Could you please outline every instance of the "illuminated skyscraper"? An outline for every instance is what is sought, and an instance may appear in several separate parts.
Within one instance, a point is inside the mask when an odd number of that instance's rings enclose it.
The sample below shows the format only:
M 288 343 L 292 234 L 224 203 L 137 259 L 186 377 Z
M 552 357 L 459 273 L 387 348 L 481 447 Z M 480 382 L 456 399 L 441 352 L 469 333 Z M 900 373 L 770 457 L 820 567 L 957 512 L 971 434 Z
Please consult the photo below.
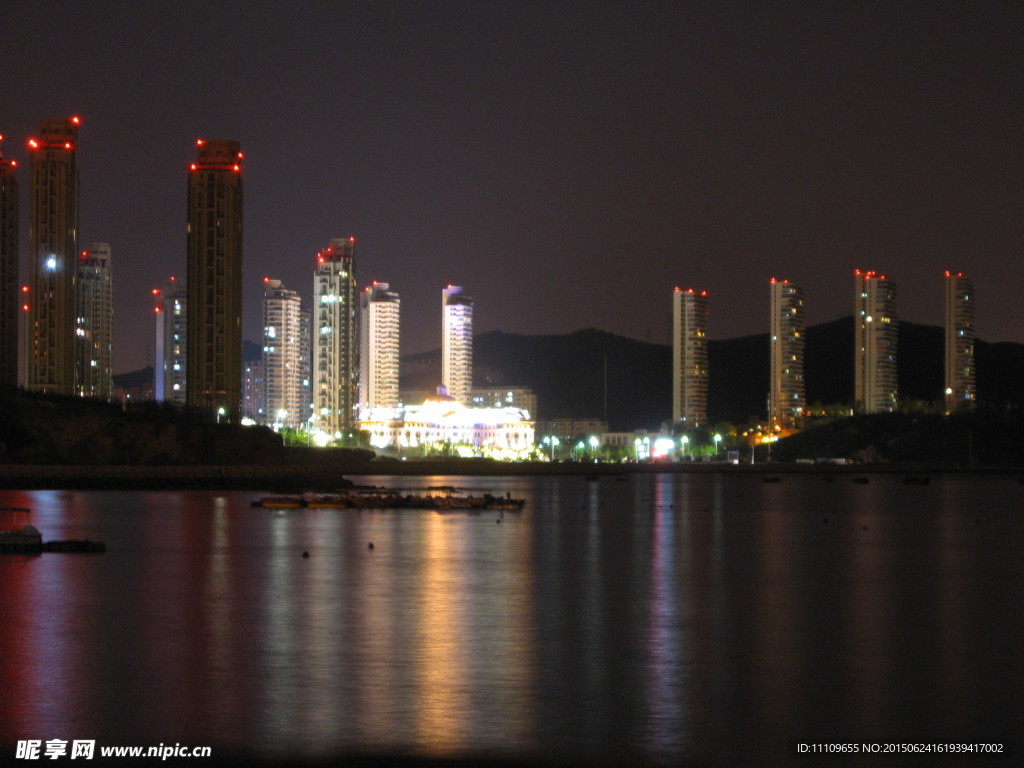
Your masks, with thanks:
M 30 390 L 71 395 L 75 390 L 76 355 L 75 332 L 75 303 L 76 259 L 78 251 L 78 177 L 76 148 L 79 119 L 49 118 L 42 121 L 39 138 L 30 139 L 31 201 L 29 238 L 32 276 L 29 327 L 30 350 L 27 356 L 27 386 Z
M 673 421 L 689 427 L 697 427 L 706 424 L 709 370 L 707 329 L 708 325 L 708 291 L 697 292 L 692 289 L 683 290 L 676 286 L 673 296 Z
M 976 403 L 975 344 L 975 301 L 972 281 L 964 274 L 945 271 L 945 408 L 947 413 L 972 409 Z
M 156 322 L 156 345 L 154 365 L 154 383 L 155 399 L 181 405 L 186 404 L 187 296 L 186 288 L 172 275 L 163 289 L 152 289 L 157 302 L 154 307 Z
M 442 345 L 442 384 L 447 388 L 447 394 L 464 405 L 469 403 L 469 395 L 472 388 L 473 302 L 471 298 L 463 294 L 461 286 L 450 285 L 442 291 L 443 326 Z
M 242 153 L 238 142 L 198 140 L 197 161 L 191 165 L 188 178 L 188 234 L 186 395 L 189 406 L 207 409 L 231 420 L 238 419 L 241 406 L 242 356 L 242 254 L 243 218 Z
M 264 392 L 264 423 L 294 429 L 306 427 L 310 416 L 309 328 L 308 315 L 302 310 L 300 294 L 285 288 L 280 280 L 264 279 L 262 373 Z
M 897 367 L 898 321 L 896 306 L 896 282 L 871 271 L 855 270 L 854 274 L 855 294 L 855 410 L 859 413 L 872 413 L 893 412 L 897 409 L 898 388 Z
M 804 342 L 805 326 L 802 289 L 786 281 L 772 278 L 770 284 L 770 359 L 771 371 L 770 375 L 769 418 L 771 426 L 790 427 L 797 426 L 803 415 L 805 408 L 804 359 Z
M 81 252 L 78 257 L 76 295 L 76 343 L 77 347 L 76 366 L 76 394 L 110 401 L 113 387 L 112 355 L 113 300 L 112 279 L 112 264 L 110 246 L 105 243 L 93 243 L 90 248 Z
M 353 432 L 356 418 L 357 390 L 357 343 L 356 326 L 357 290 L 354 269 L 354 236 L 346 239 L 332 239 L 326 249 L 318 253 L 314 284 L 314 299 L 312 331 L 313 361 L 313 407 L 314 427 L 331 438 L 341 438 Z
M 400 296 L 391 290 L 388 283 L 375 282 L 370 286 L 366 287 L 360 296 L 360 321 L 359 325 L 360 345 L 359 409 L 361 415 L 375 409 L 385 408 L 396 409 L 399 405 L 400 315 Z
M 16 175 L 16 161 L 5 160 L 0 146 L 0 387 L 14 388 L 18 383 L 18 333 L 19 299 L 18 285 L 19 275 L 19 187 Z M 1 146 L 4 136 L 0 136 Z

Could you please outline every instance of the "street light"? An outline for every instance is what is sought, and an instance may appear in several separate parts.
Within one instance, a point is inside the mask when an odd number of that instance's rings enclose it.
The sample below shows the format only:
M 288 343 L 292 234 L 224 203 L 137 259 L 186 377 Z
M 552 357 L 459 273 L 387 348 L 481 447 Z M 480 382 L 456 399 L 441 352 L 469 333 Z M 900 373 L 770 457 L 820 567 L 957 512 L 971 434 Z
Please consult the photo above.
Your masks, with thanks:
M 715 445 L 715 453 L 716 461 L 718 456 L 719 450 L 719 446 L 722 440 L 722 434 L 716 433 L 713 438 Z
M 686 434 L 680 437 L 680 442 L 682 446 L 683 450 L 683 454 L 684 460 L 687 456 L 686 452 L 687 450 L 687 446 L 689 442 L 689 438 Z
M 219 424 L 222 417 L 226 415 L 226 410 L 223 406 L 217 409 L 217 423 Z
M 557 436 L 543 436 L 542 443 L 550 447 L 550 460 L 554 462 L 555 448 L 561 444 Z
M 591 435 L 588 440 L 591 450 L 592 458 L 596 454 L 596 450 L 599 446 L 600 442 L 597 436 Z M 596 456 L 595 459 L 596 462 Z

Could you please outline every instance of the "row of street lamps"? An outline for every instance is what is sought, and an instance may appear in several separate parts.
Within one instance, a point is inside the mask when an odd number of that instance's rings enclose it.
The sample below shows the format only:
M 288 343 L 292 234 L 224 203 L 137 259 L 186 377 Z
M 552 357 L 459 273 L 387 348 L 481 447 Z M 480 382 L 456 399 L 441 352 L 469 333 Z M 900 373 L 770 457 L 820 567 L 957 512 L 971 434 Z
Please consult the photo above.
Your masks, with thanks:
M 648 436 L 634 438 L 634 453 L 637 461 L 642 461 L 650 458 L 651 442 Z M 655 439 L 655 451 L 656 457 L 668 454 L 675 449 L 675 442 L 672 438 L 660 437 Z M 560 439 L 553 435 L 543 436 L 541 443 L 548 449 L 550 461 L 554 461 L 556 449 L 561 445 Z M 600 439 L 592 434 L 588 440 L 592 458 L 600 445 Z M 578 459 L 580 454 L 586 449 L 587 445 L 584 441 L 579 441 L 573 448 L 573 459 Z M 687 458 L 687 447 L 689 443 L 688 435 L 683 435 L 678 439 L 682 449 L 683 459 Z M 719 455 L 720 445 L 723 439 L 721 433 L 715 433 L 713 437 L 715 448 L 715 458 Z

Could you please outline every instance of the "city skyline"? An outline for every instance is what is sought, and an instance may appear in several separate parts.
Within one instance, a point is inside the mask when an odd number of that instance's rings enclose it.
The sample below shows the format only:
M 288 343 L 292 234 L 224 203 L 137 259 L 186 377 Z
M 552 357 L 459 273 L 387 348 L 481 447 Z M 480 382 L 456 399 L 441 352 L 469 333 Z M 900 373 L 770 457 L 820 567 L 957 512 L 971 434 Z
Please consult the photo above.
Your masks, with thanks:
M 1013 262 L 1023 239 L 1019 80 L 1024 54 L 1018 44 L 1024 11 L 1017 5 L 895 3 L 879 8 L 793 2 L 782 7 L 652 4 L 604 6 L 596 13 L 574 3 L 471 4 L 351 6 L 298 2 L 284 13 L 257 13 L 244 4 L 147 3 L 98 14 L 93 3 L 56 3 L 57 24 L 45 24 L 33 3 L 14 0 L 5 7 L 6 42 L 0 60 L 13 87 L 0 108 L 5 155 L 20 162 L 23 275 L 27 265 L 26 142 L 43 116 L 78 114 L 82 242 L 109 242 L 119 261 L 115 311 L 115 371 L 136 370 L 152 360 L 152 335 L 138 327 L 152 288 L 185 271 L 184 172 L 196 136 L 233 136 L 247 149 L 244 338 L 258 340 L 262 277 L 301 287 L 310 254 L 340 231 L 360 238 L 364 279 L 400 281 L 408 312 L 403 354 L 436 345 L 435 285 L 468 284 L 483 308 L 474 319 L 478 332 L 561 333 L 591 326 L 645 341 L 668 343 L 672 324 L 663 303 L 646 300 L 650 290 L 684 282 L 706 287 L 729 312 L 715 320 L 714 339 L 749 335 L 763 328 L 763 283 L 772 274 L 790 275 L 805 288 L 810 326 L 847 313 L 847 287 L 840 274 L 869 258 L 911 286 L 953 263 L 973 276 L 987 310 L 975 329 L 980 339 L 1024 342 L 1013 296 L 1024 279 L 1000 269 Z M 942 325 L 941 292 L 920 290 L 901 295 L 901 314 L 913 322 Z M 322 57 L 339 28 L 354 42 L 342 57 Z M 637 280 L 623 280 L 617 265 L 626 262 Z

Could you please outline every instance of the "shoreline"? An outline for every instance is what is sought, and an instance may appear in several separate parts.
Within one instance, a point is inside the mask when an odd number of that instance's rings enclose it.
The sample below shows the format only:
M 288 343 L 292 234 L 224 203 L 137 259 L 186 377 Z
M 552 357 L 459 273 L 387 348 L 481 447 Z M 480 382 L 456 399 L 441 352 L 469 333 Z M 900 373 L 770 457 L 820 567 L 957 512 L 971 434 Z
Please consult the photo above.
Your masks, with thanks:
M 784 463 L 738 464 L 703 462 L 667 463 L 596 463 L 500 462 L 457 459 L 449 460 L 342 462 L 328 466 L 260 465 L 185 466 L 0 465 L 0 490 L 192 490 L 311 491 L 337 490 L 349 476 L 572 476 L 595 478 L 639 474 L 680 474 L 783 475 L 812 474 L 827 476 L 968 474 L 1024 477 L 1024 467 L 950 466 L 916 464 L 818 465 Z

